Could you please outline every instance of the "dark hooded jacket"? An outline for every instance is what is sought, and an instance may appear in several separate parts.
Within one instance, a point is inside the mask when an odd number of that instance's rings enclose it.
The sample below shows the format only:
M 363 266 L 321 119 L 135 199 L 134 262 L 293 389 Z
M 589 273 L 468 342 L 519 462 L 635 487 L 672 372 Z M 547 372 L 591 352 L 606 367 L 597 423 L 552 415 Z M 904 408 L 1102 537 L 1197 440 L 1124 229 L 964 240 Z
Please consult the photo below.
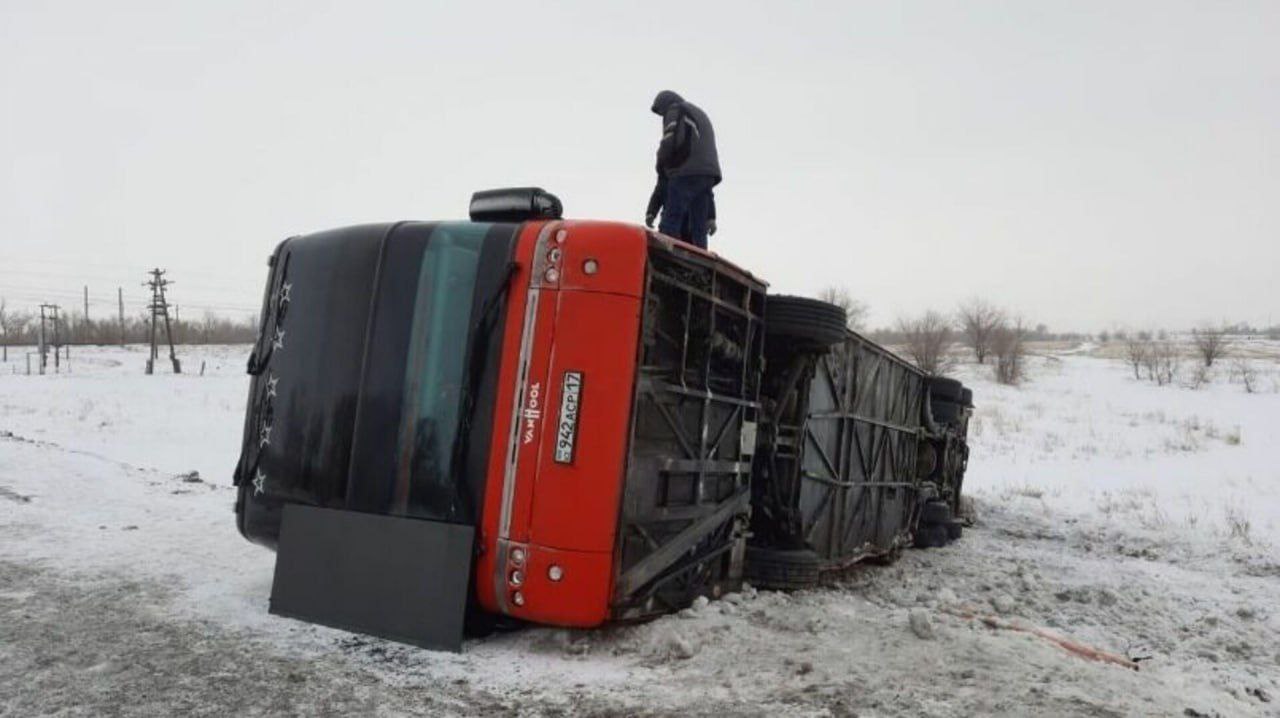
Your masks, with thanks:
M 664 90 L 655 97 L 651 110 L 663 117 L 663 136 L 657 152 L 657 165 L 659 173 L 666 177 L 689 176 L 712 176 L 718 184 L 722 177 L 719 164 L 714 130 L 708 116 L 698 107 L 686 101 L 674 91 Z

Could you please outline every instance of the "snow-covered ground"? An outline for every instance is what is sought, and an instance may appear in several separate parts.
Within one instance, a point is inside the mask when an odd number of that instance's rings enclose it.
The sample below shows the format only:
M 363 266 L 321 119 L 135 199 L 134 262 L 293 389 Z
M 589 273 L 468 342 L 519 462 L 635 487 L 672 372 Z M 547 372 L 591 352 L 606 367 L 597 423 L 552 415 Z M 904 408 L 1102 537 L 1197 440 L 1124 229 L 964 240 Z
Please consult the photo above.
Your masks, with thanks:
M 1280 407 L 1280 344 L 1269 342 L 1270 357 L 1253 360 L 1257 393 L 1250 394 L 1232 380 L 1231 364 L 1223 360 L 1210 373 L 1214 381 L 1197 390 L 1188 387 L 1189 380 L 1162 388 L 1137 379 L 1124 364 L 1090 356 L 1101 351 L 1068 352 L 1038 357 L 1026 385 L 1014 388 L 983 381 L 987 375 L 971 364 L 957 372 L 966 382 L 981 383 L 971 434 L 976 462 L 970 484 L 979 495 L 993 499 L 1009 494 L 1038 499 L 1054 509 L 1114 518 L 1117 522 L 1211 538 L 1227 533 L 1240 522 L 1249 523 L 1249 537 L 1280 545 Z M 1191 374 L 1188 357 L 1183 373 Z
M 1248 394 L 1226 377 L 1198 390 L 1136 382 L 1125 365 L 1085 346 L 1036 357 L 1024 387 L 996 387 L 982 367 L 958 370 L 977 395 L 968 490 L 977 499 L 978 524 L 948 549 L 908 552 L 893 567 L 863 567 L 833 586 L 790 594 L 749 590 L 648 624 L 587 632 L 535 628 L 468 643 L 462 655 L 429 652 L 271 616 L 266 613 L 274 556 L 242 540 L 234 529 L 230 475 L 237 457 L 246 388 L 244 346 L 183 350 L 185 374 L 143 376 L 141 349 L 72 349 L 71 373 L 28 377 L 0 364 L 0 715 L 563 714 L 956 716 L 961 715 L 1280 715 L 1280 435 L 1279 348 L 1255 355 L 1262 393 Z M 1037 628 L 1140 662 L 1140 671 L 1084 659 L 1041 637 L 992 625 Z

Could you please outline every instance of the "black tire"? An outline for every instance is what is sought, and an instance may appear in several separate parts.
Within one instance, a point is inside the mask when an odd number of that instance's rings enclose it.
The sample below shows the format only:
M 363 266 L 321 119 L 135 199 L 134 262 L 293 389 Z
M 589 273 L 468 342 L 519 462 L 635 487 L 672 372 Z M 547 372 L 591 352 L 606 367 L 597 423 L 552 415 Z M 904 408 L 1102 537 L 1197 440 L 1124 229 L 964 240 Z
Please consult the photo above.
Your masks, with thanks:
M 847 318 L 845 310 L 832 304 L 804 297 L 779 295 L 766 297 L 765 322 L 766 335 L 784 344 L 792 344 L 802 350 L 824 350 L 844 340 L 847 334 L 846 324 Z
M 785 550 L 748 546 L 746 551 L 745 570 L 745 578 L 753 586 L 760 588 L 791 590 L 813 587 L 818 584 L 820 576 L 820 567 L 818 559 L 810 550 Z
M 960 404 L 966 407 L 973 407 L 973 395 L 972 390 L 966 387 L 962 389 L 962 392 Z
M 943 525 L 952 520 L 952 514 L 950 505 L 946 501 L 938 500 L 926 502 L 922 508 L 921 512 L 920 523 L 923 526 L 938 526 Z
M 921 524 L 915 533 L 914 544 L 916 548 L 933 548 L 946 546 L 948 542 L 947 527 L 939 525 L 927 525 Z
M 931 394 L 934 400 L 941 400 L 956 403 L 962 403 L 962 395 L 964 388 L 960 381 L 947 377 L 939 376 L 929 377 L 929 386 Z
M 949 540 L 954 541 L 960 539 L 963 533 L 963 522 L 958 519 L 952 519 L 944 525 Z

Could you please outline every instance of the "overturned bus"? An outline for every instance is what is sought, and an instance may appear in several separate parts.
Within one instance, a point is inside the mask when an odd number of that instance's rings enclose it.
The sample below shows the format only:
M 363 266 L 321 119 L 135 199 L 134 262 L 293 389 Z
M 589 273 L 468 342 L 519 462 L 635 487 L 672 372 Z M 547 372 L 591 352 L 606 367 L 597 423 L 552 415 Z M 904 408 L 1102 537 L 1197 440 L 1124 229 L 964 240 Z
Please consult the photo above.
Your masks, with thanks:
M 657 615 L 752 583 L 777 588 L 807 586 L 864 558 L 891 558 L 906 545 L 938 546 L 957 536 L 971 394 L 955 380 L 929 376 L 847 327 L 842 309 L 810 299 L 768 295 L 764 282 L 720 257 L 631 224 L 563 219 L 557 198 L 531 188 L 476 193 L 469 222 L 411 222 L 358 226 L 287 239 L 272 254 L 259 338 L 248 361 L 251 380 L 242 454 L 235 474 L 237 527 L 246 538 L 277 550 L 272 612 L 427 646 L 458 648 L 464 627 L 477 632 L 499 619 L 584 627 Z

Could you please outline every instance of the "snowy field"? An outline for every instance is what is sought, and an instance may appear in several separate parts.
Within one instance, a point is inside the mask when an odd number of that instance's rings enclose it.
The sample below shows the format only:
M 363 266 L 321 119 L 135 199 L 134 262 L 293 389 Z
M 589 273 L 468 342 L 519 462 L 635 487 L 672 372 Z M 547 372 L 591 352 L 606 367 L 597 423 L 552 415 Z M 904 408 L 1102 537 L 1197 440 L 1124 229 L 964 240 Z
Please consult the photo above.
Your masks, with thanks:
M 976 388 L 968 490 L 977 501 L 978 523 L 948 549 L 907 552 L 894 566 L 858 568 L 836 585 L 792 594 L 748 590 L 644 625 L 585 632 L 537 628 L 469 642 L 461 655 L 428 652 L 267 615 L 274 555 L 241 539 L 234 528 L 232 479 L 247 387 L 244 347 L 188 348 L 181 353 L 188 374 L 144 376 L 142 349 L 72 349 L 69 374 L 24 376 L 21 356 L 0 367 L 0 715 L 810 715 L 861 716 L 1062 715 L 1255 716 L 1280 714 L 1280 346 L 1254 347 L 1261 391 L 1250 395 L 1222 374 L 1200 390 L 1135 381 L 1127 366 L 1093 347 L 1063 348 L 1033 359 L 1028 383 L 1018 389 L 993 385 L 985 369 L 965 365 L 957 373 Z M 1040 629 L 1141 663 L 1139 671 L 1087 659 L 1017 627 Z

